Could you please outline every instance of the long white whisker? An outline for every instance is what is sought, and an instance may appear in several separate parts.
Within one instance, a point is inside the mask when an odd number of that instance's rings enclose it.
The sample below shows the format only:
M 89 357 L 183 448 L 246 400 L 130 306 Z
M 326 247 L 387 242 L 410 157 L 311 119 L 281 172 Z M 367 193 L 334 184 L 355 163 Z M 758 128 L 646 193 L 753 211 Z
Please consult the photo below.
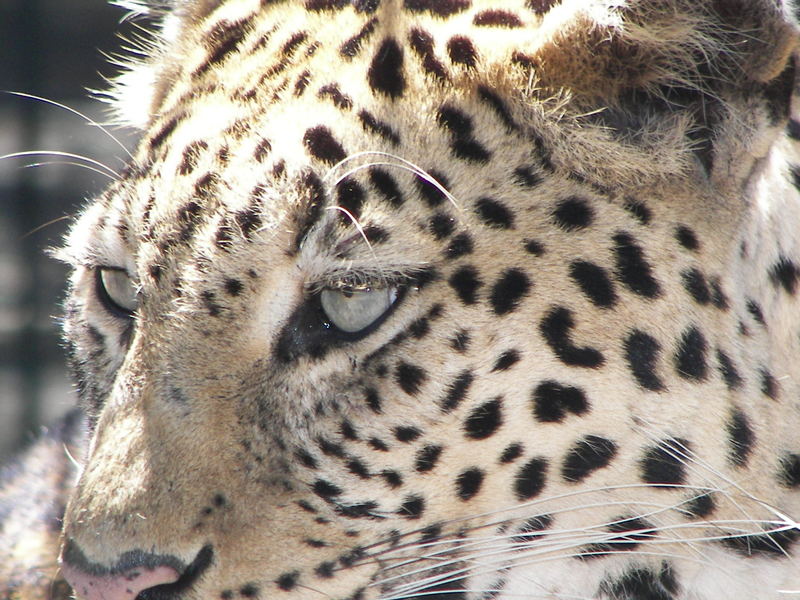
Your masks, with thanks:
M 81 118 L 91 125 L 96 127 L 104 134 L 117 144 L 126 154 L 132 160 L 133 156 L 121 141 L 111 133 L 108 129 L 81 112 L 68 106 L 53 100 L 28 93 L 6 90 L 2 90 L 3 93 L 39 101 L 51 105 L 69 112 Z
M 59 151 L 45 151 L 37 150 L 35 151 L 28 151 L 16 152 L 0 156 L 0 161 L 7 159 L 38 156 L 54 156 L 68 158 L 86 162 L 104 170 L 115 179 L 118 179 L 119 174 L 108 166 L 98 161 L 85 156 L 79 155 L 74 153 Z
M 86 169 L 108 178 L 115 182 L 118 179 L 107 172 L 90 165 L 82 163 L 70 161 L 43 161 L 41 162 L 30 163 L 23 166 L 23 168 L 31 168 L 52 165 L 62 165 L 73 166 Z

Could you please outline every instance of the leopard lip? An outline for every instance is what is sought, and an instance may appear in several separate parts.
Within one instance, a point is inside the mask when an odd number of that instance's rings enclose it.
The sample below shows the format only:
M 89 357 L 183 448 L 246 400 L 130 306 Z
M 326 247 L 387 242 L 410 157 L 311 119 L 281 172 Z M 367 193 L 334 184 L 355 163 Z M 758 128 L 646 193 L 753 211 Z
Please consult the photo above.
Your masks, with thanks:
M 172 583 L 160 585 L 144 590 L 136 596 L 136 600 L 179 600 L 186 592 L 192 588 L 213 562 L 213 547 L 209 544 L 202 547 L 194 559 L 183 572 L 178 580 Z

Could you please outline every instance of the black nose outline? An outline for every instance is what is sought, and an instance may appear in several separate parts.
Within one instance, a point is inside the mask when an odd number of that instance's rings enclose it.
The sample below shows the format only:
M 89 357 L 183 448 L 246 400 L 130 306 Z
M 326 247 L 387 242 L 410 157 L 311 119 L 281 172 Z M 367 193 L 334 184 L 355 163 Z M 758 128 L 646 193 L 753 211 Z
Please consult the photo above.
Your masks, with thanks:
M 144 590 L 137 595 L 136 600 L 178 600 L 185 591 L 192 587 L 213 562 L 213 547 L 210 545 L 204 545 L 193 560 L 184 570 L 180 571 L 181 574 L 178 580 L 172 583 L 155 586 Z
M 112 567 L 106 567 L 88 560 L 74 540 L 67 538 L 62 553 L 63 562 L 90 575 L 97 576 L 114 576 L 137 568 L 150 569 L 161 567 L 170 567 L 180 574 L 179 578 L 173 583 L 158 585 L 142 591 L 137 595 L 136 600 L 178 600 L 183 592 L 190 588 L 213 563 L 213 546 L 209 544 L 203 546 L 188 566 L 182 561 L 172 555 L 148 553 L 138 549 L 125 552 Z

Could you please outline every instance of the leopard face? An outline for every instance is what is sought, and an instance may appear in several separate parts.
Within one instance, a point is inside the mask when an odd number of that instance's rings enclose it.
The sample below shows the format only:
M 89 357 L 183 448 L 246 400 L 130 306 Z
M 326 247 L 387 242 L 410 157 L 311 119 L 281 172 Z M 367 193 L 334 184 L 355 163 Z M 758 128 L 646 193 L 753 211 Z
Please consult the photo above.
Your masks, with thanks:
M 143 127 L 142 141 L 121 178 L 85 210 L 62 253 L 74 266 L 65 330 L 93 435 L 63 522 L 62 570 L 79 598 L 486 599 L 586 597 L 615 599 L 774 598 L 800 587 L 800 386 L 795 379 L 800 353 L 800 201 L 794 141 L 800 126 L 791 119 L 796 25 L 787 8 L 773 2 L 635 2 L 412 0 L 223 1 L 186 2 L 166 11 L 156 45 L 119 85 L 119 109 Z

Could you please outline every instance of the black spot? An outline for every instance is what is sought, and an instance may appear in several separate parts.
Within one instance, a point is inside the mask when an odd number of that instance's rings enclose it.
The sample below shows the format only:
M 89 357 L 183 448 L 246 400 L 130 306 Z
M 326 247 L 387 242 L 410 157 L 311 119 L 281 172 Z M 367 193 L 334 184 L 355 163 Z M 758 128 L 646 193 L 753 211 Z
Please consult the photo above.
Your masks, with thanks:
M 437 112 L 437 123 L 452 135 L 451 150 L 454 156 L 461 159 L 474 162 L 487 162 L 491 154 L 478 142 L 474 138 L 472 134 L 473 127 L 471 118 L 462 111 L 449 104 L 444 104 Z
M 759 373 L 761 377 L 761 391 L 763 394 L 771 399 L 776 399 L 778 395 L 778 383 L 775 377 L 766 369 L 760 369 Z
M 394 429 L 394 434 L 396 439 L 401 442 L 407 443 L 415 440 L 422 435 L 422 431 L 415 427 L 411 426 L 399 426 Z
M 761 307 L 756 301 L 752 300 L 747 300 L 746 307 L 748 311 L 757 323 L 764 325 L 766 324 Z
M 546 481 L 547 461 L 543 458 L 533 458 L 522 467 L 520 469 L 516 475 L 514 483 L 514 491 L 517 499 L 520 501 L 528 500 L 539 494 L 543 489 Z
M 319 564 L 314 570 L 316 575 L 321 578 L 329 578 L 333 577 L 335 565 L 335 563 L 330 561 L 326 561 Z
M 316 469 L 318 466 L 317 460 L 305 449 L 298 449 L 295 454 L 302 464 L 311 469 Z
M 286 591 L 292 590 L 297 585 L 297 581 L 300 575 L 299 571 L 293 571 L 291 572 L 285 573 L 278 577 L 275 582 L 280 589 Z
M 594 304 L 602 308 L 607 308 L 612 306 L 617 302 L 617 297 L 612 282 L 605 269 L 593 263 L 587 261 L 579 260 L 571 263 L 570 268 L 570 275 Z
M 619 232 L 613 237 L 618 279 L 635 293 L 648 298 L 657 298 L 660 294 L 660 286 L 653 276 L 650 264 L 645 260 L 643 251 L 631 235 L 625 232 Z
M 373 17 L 363 25 L 359 32 L 345 41 L 340 47 L 339 51 L 344 57 L 353 58 L 359 53 L 364 42 L 374 31 L 378 22 L 378 19 Z
M 680 376 L 687 379 L 692 379 L 700 381 L 705 379 L 707 375 L 706 354 L 707 348 L 707 344 L 704 336 L 696 327 L 692 326 L 683 333 L 674 357 L 675 367 Z
M 421 339 L 425 337 L 430 331 L 430 326 L 428 318 L 419 318 L 414 321 L 409 325 L 408 330 L 409 334 L 415 339 Z
M 786 257 L 781 256 L 777 262 L 770 268 L 769 275 L 772 282 L 776 287 L 780 285 L 788 293 L 794 295 L 797 287 L 798 278 L 800 278 L 800 267 Z
M 358 441 L 359 437 L 353 425 L 348 420 L 344 419 L 341 423 L 340 428 L 341 435 L 346 439 L 352 441 Z
M 779 482 L 786 487 L 796 488 L 800 486 L 800 454 L 791 453 L 787 453 L 780 459 L 779 472 Z
M 429 221 L 429 227 L 436 240 L 441 240 L 451 235 L 454 229 L 454 218 L 447 214 L 442 212 L 438 212 L 433 215 Z
M 528 519 L 517 529 L 515 534 L 512 539 L 514 543 L 523 545 L 522 549 L 527 549 L 531 548 L 530 544 L 535 540 L 541 538 L 541 532 L 551 527 L 554 519 L 549 515 L 539 515 Z
M 447 80 L 447 71 L 440 61 L 436 57 L 434 51 L 434 42 L 432 36 L 426 31 L 418 28 L 414 28 L 410 31 L 409 38 L 409 42 L 412 48 L 421 61 L 422 66 L 425 71 L 440 80 Z
M 599 596 L 606 597 L 616 600 L 675 600 L 678 588 L 668 564 L 664 563 L 660 575 L 644 568 L 633 568 L 618 578 L 609 578 L 601 583 Z
M 520 185 L 527 188 L 531 188 L 537 186 L 542 182 L 542 178 L 539 174 L 535 173 L 531 167 L 523 165 L 516 168 L 513 176 L 515 181 Z
M 398 509 L 397 514 L 408 519 L 418 519 L 424 511 L 425 505 L 423 498 L 416 496 L 408 496 L 403 502 L 400 508 Z
M 573 196 L 559 202 L 552 213 L 552 217 L 557 225 L 566 231 L 572 231 L 585 228 L 590 225 L 593 219 L 594 212 L 588 201 L 582 198 Z
M 533 392 L 533 410 L 536 420 L 540 422 L 559 422 L 563 420 L 568 412 L 578 415 L 584 415 L 589 409 L 589 403 L 584 392 L 580 388 L 563 385 L 557 382 L 548 380 L 537 385 Z
M 680 245 L 689 250 L 696 251 L 700 249 L 700 244 L 693 230 L 684 225 L 678 225 L 675 230 L 675 236 Z
M 404 8 L 409 11 L 414 12 L 422 12 L 427 11 L 439 17 L 448 17 L 463 11 L 470 7 L 470 0 L 404 0 Z
M 323 182 L 313 170 L 307 170 L 299 176 L 298 187 L 300 192 L 305 201 L 301 203 L 294 215 L 296 230 L 293 248 L 295 253 L 299 251 L 305 239 L 322 214 L 323 206 L 326 202 L 326 196 Z
M 476 440 L 486 439 L 496 432 L 503 422 L 502 409 L 502 398 L 498 397 L 473 409 L 464 424 L 465 435 L 469 438 Z
M 313 489 L 315 493 L 324 499 L 327 499 L 333 496 L 341 495 L 342 491 L 339 487 L 334 484 L 324 480 L 319 479 L 314 482 Z
M 484 472 L 475 466 L 459 474 L 456 480 L 456 489 L 458 497 L 463 501 L 471 500 L 479 491 L 484 478 Z
M 445 395 L 440 404 L 443 411 L 448 412 L 457 407 L 466 396 L 474 379 L 473 373 L 469 370 L 465 370 L 460 373 L 448 387 Z
M 728 422 L 726 427 L 728 435 L 729 449 L 729 459 L 734 466 L 741 467 L 745 466 L 755 443 L 755 435 L 745 414 L 739 410 L 735 410 L 732 414 Z
M 303 142 L 311 155 L 321 161 L 330 165 L 334 165 L 346 158 L 346 153 L 341 145 L 334 137 L 330 129 L 322 125 L 307 129 L 303 137 Z
M 745 535 L 740 533 L 722 540 L 723 545 L 743 556 L 749 557 L 758 556 L 772 556 L 778 558 L 784 558 L 788 556 L 792 546 L 800 537 L 800 528 L 796 528 L 760 533 L 754 533 Z
M 555 307 L 543 318 L 540 324 L 540 331 L 548 344 L 559 359 L 567 365 L 589 368 L 596 368 L 604 364 L 604 356 L 597 350 L 588 346 L 581 347 L 574 345 L 570 338 L 570 331 L 575 325 L 570 309 L 562 307 Z
M 378 438 L 374 437 L 367 441 L 371 447 L 377 451 L 386 452 L 390 449 L 387 444 Z
M 716 278 L 712 278 L 709 282 L 712 293 L 712 302 L 715 307 L 721 310 L 727 310 L 729 306 L 728 300 L 721 287 L 720 281 Z
M 213 292 L 206 290 L 201 293 L 201 298 L 205 306 L 208 311 L 209 315 L 214 317 L 219 316 L 223 308 L 216 302 L 216 298 Z
M 495 9 L 488 9 L 475 14 L 473 20 L 473 24 L 477 26 L 488 26 L 499 27 L 516 28 L 524 26 L 522 22 L 517 15 L 510 11 Z
M 565 456 L 562 467 L 562 476 L 565 481 L 573 483 L 581 481 L 598 469 L 607 466 L 616 454 L 617 446 L 612 440 L 594 435 L 588 435 L 574 444 Z
M 638 384 L 645 389 L 653 391 L 661 391 L 666 388 L 656 372 L 657 368 L 660 345 L 655 338 L 639 330 L 633 330 L 624 341 L 624 349 L 627 362 Z
M 420 386 L 424 383 L 427 378 L 426 372 L 420 367 L 404 362 L 400 362 L 397 367 L 395 374 L 395 378 L 397 382 L 406 394 L 415 395 L 419 390 Z
M 373 57 L 368 72 L 368 81 L 372 91 L 383 93 L 393 99 L 402 96 L 406 85 L 403 67 L 403 50 L 395 39 L 388 37 L 383 41 Z
M 192 142 L 184 149 L 181 163 L 178 168 L 179 174 L 186 175 L 194 171 L 200 156 L 204 151 L 208 149 L 208 144 L 204 141 L 201 140 Z
M 500 96 L 492 89 L 484 85 L 481 85 L 477 87 L 478 97 L 491 108 L 496 115 L 503 123 L 509 132 L 516 130 L 518 127 L 514 121 L 508 108 Z M 525 183 L 525 187 L 532 187 L 532 185 Z M 531 176 L 533 173 L 527 172 L 525 175 Z M 522 176 L 515 171 L 515 175 Z
M 503 315 L 513 311 L 518 307 L 522 298 L 527 295 L 530 289 L 531 285 L 530 281 L 525 272 L 517 268 L 512 268 L 505 271 L 493 286 L 491 291 L 490 300 L 494 313 L 498 315 Z
M 346 466 L 349 472 L 350 472 L 362 479 L 369 479 L 371 475 L 366 465 L 360 460 L 356 458 L 352 458 L 347 462 Z
M 336 107 L 345 110 L 349 110 L 352 106 L 352 99 L 348 96 L 342 93 L 338 86 L 334 82 L 320 87 L 317 93 L 318 97 L 323 98 L 330 98 Z
M 395 489 L 402 486 L 403 482 L 402 477 L 397 471 L 391 470 L 385 470 L 380 473 L 381 476 L 390 488 Z
M 337 205 L 345 210 L 355 219 L 359 219 L 365 196 L 365 192 L 362 186 L 356 180 L 351 177 L 345 177 L 336 184 L 336 197 Z M 350 217 L 344 214 L 340 213 L 341 218 L 346 225 L 351 223 Z
M 404 198 L 396 181 L 388 172 L 380 168 L 374 167 L 369 168 L 369 175 L 370 183 L 384 200 L 394 207 L 400 207 L 404 202 Z
M 339 443 L 333 442 L 321 436 L 317 438 L 317 442 L 323 454 L 330 456 L 334 456 L 338 458 L 344 458 L 345 454 L 343 447 Z
M 453 63 L 464 65 L 466 67 L 471 68 L 475 67 L 478 58 L 476 50 L 472 42 L 467 36 L 457 35 L 449 39 L 446 46 L 448 55 Z
M 515 364 L 520 360 L 520 353 L 516 350 L 512 349 L 504 352 L 498 357 L 492 369 L 493 372 L 505 371 Z
M 428 177 L 423 177 L 418 174 L 415 178 L 416 186 L 422 198 L 429 207 L 434 208 L 447 199 L 447 195 L 441 189 L 447 190 L 449 187 L 449 181 L 441 172 L 432 169 L 427 172 L 429 176 L 433 181 L 430 181 Z
M 426 445 L 417 452 L 415 459 L 415 471 L 422 473 L 431 471 L 435 466 L 443 450 L 442 446 L 436 445 Z
M 452 348 L 458 352 L 462 353 L 469 349 L 471 339 L 469 334 L 466 330 L 461 330 L 456 333 L 452 339 L 450 344 Z
M 477 303 L 477 291 L 483 284 L 477 275 L 477 270 L 472 265 L 464 265 L 454 272 L 448 280 L 449 285 L 455 290 L 459 298 L 464 304 L 470 305 Z
M 499 459 L 499 464 L 506 464 L 510 463 L 514 461 L 522 455 L 523 451 L 523 447 L 521 443 L 517 442 L 508 445 L 503 451 Z
M 307 538 L 304 541 L 305 544 L 313 548 L 322 548 L 328 545 L 325 541 L 317 539 Z
M 703 493 L 695 496 L 686 501 L 683 506 L 683 511 L 689 519 L 700 519 L 709 516 L 715 509 L 715 501 L 713 495 L 709 493 Z
M 730 358 L 721 349 L 717 349 L 716 354 L 719 365 L 719 370 L 729 390 L 738 389 L 741 385 L 742 379 Z
M 390 125 L 378 119 L 366 110 L 361 110 L 358 114 L 359 119 L 365 130 L 377 135 L 395 146 L 400 145 L 400 136 Z
M 620 552 L 635 550 L 641 542 L 655 537 L 653 525 L 640 517 L 620 517 L 606 528 L 609 533 L 622 535 L 610 537 L 605 541 L 590 545 L 580 557 L 584 559 L 591 559 Z
M 255 160 L 259 162 L 263 162 L 269 154 L 271 152 L 272 148 L 270 141 L 266 139 L 261 139 L 256 146 L 255 150 L 253 154 Z
M 475 206 L 475 211 L 484 224 L 490 227 L 500 229 L 512 229 L 514 226 L 514 214 L 501 202 L 492 198 L 484 197 L 476 201 Z
M 382 400 L 376 389 L 370 387 L 365 390 L 365 399 L 367 404 L 373 412 L 378 413 L 378 414 L 382 412 Z
M 623 207 L 643 225 L 648 225 L 652 218 L 652 212 L 645 204 L 639 201 L 630 198 L 625 201 Z
M 684 287 L 687 291 L 694 299 L 698 304 L 705 305 L 711 303 L 711 293 L 705 278 L 703 274 L 697 269 L 692 269 L 684 270 L 681 275 Z
M 304 31 L 298 31 L 297 33 L 293 33 L 289 39 L 285 42 L 281 48 L 281 54 L 287 57 L 292 56 L 300 45 L 308 39 L 308 34 Z M 320 2 L 330 3 L 339 1 L 343 0 L 316 0 Z
M 240 595 L 246 598 L 253 598 L 257 596 L 259 592 L 259 588 L 256 584 L 252 583 L 248 583 L 241 587 L 239 591 Z
M 526 252 L 535 256 L 542 256 L 545 251 L 543 244 L 535 240 L 529 239 L 524 240 L 524 245 Z
M 647 483 L 663 486 L 676 485 L 681 485 L 685 483 L 685 464 L 689 459 L 689 445 L 687 441 L 679 438 L 664 439 L 656 446 L 649 448 L 645 453 L 640 463 L 641 479 Z
M 445 258 L 450 259 L 454 259 L 472 253 L 473 249 L 473 244 L 472 239 L 468 233 L 462 232 L 453 237 L 444 252 Z

